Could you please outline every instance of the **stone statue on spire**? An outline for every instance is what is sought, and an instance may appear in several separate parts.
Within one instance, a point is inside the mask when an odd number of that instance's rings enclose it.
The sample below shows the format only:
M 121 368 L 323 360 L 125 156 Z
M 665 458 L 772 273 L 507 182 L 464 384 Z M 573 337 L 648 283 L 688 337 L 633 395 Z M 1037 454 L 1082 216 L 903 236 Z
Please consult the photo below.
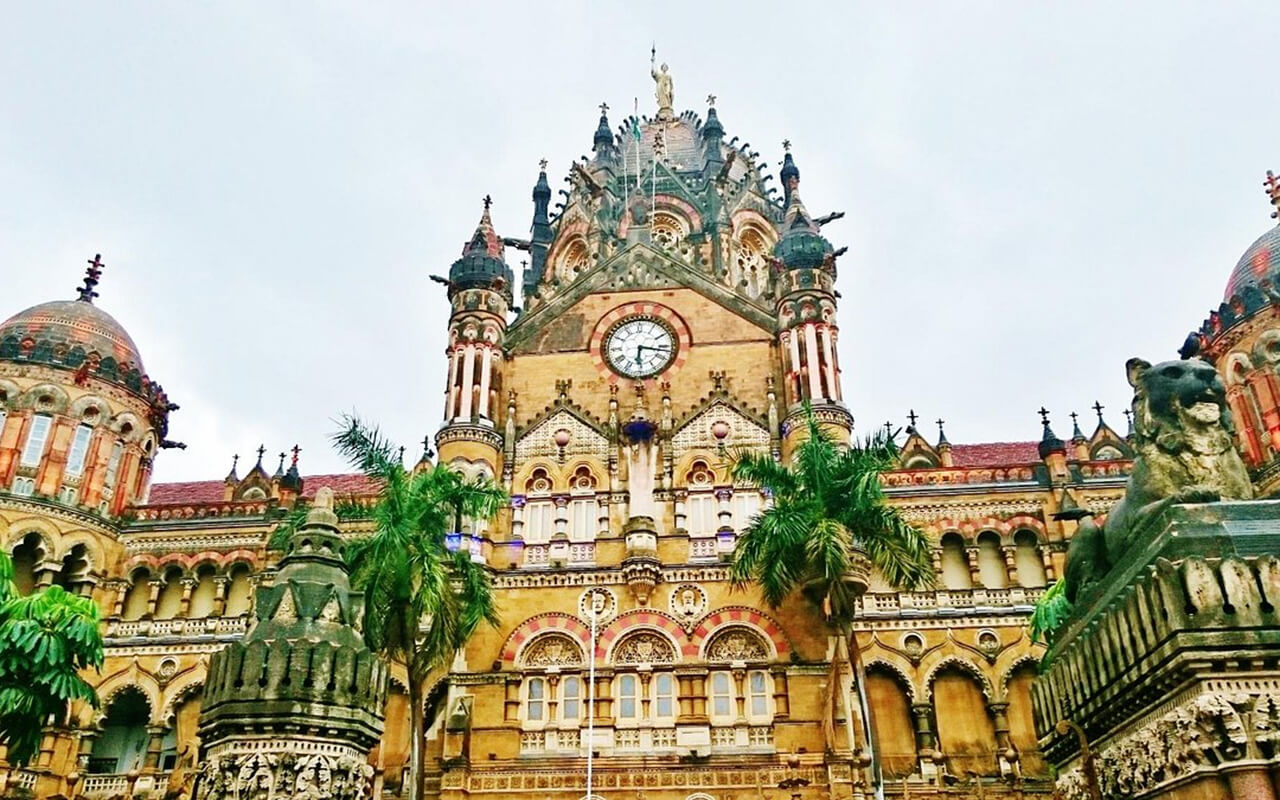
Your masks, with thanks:
M 655 89 L 658 106 L 658 120 L 668 121 L 674 118 L 673 99 L 673 80 L 666 63 L 661 64 L 660 72 L 656 65 L 656 44 L 651 50 L 651 73 L 656 85 Z

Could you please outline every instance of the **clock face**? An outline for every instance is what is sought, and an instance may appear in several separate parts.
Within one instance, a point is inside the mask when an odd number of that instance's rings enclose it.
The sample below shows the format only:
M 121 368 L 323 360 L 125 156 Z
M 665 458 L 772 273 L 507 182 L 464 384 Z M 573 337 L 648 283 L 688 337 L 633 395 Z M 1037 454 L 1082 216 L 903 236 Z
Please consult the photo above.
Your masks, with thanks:
M 674 358 L 676 350 L 675 338 L 670 328 L 660 321 L 651 317 L 631 317 L 616 324 L 608 333 L 603 344 L 605 358 L 610 367 L 621 375 L 632 378 L 647 378 L 662 372 L 670 365 Z

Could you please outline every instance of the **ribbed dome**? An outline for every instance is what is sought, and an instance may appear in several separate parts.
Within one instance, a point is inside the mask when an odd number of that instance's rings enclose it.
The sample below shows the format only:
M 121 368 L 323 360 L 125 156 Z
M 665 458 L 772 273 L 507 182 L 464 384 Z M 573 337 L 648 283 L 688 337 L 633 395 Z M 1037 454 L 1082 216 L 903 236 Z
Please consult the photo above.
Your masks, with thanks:
M 1223 299 L 1228 301 L 1247 286 L 1257 286 L 1260 281 L 1274 271 L 1280 269 L 1280 226 L 1269 229 L 1251 245 L 1238 262 L 1229 279 Z
M 489 200 L 487 197 L 481 220 L 474 234 L 464 247 L 462 256 L 451 265 L 449 276 L 451 290 L 478 288 L 499 290 L 510 299 L 513 276 L 512 272 L 505 262 L 503 241 L 492 225 L 489 208 Z
M 144 372 L 142 361 L 136 345 L 126 331 L 111 315 L 89 302 L 81 300 L 61 300 L 44 303 L 22 311 L 0 325 L 0 361 L 31 360 L 30 350 L 50 350 L 54 360 L 72 365 L 72 360 L 78 363 L 96 352 L 100 359 L 113 358 L 119 367 L 130 367 L 140 373 Z M 58 357 L 61 349 L 68 355 L 78 348 L 84 355 L 79 358 Z

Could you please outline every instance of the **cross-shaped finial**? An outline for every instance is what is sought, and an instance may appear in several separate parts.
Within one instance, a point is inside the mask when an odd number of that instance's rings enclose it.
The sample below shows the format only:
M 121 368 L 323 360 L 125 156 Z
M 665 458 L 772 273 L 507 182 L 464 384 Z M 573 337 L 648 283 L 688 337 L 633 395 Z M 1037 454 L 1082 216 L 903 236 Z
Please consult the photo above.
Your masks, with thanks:
M 609 108 L 606 102 L 602 102 L 599 107 L 602 116 L 606 115 Z
M 265 454 L 265 446 L 261 445 L 257 450 L 258 459 L 257 463 L 260 468 L 262 460 Z
M 1132 426 L 1132 410 L 1126 408 L 1123 413 L 1126 418 L 1127 422 Z
M 279 462 L 277 472 L 283 472 L 283 464 L 286 457 L 286 453 L 282 451 L 279 455 Z
M 788 139 L 784 139 L 782 143 L 783 149 L 784 147 L 784 152 L 790 152 L 791 143 Z
M 484 210 L 487 212 L 490 208 L 492 203 L 491 196 L 487 194 L 483 199 Z
M 233 455 L 233 465 L 231 469 L 231 474 L 235 474 L 238 464 L 239 457 L 238 453 Z
M 1277 210 L 1271 214 L 1271 218 L 1280 219 L 1280 181 L 1272 171 L 1268 169 L 1264 182 L 1264 186 L 1273 204 Z
M 297 444 L 291 449 L 292 457 L 291 465 L 296 467 L 298 462 L 301 449 Z
M 548 165 L 548 161 L 545 157 L 539 160 L 540 171 L 545 171 Z
M 707 97 L 707 102 L 709 106 L 714 107 L 717 97 L 713 94 L 709 94 Z
M 404 458 L 405 448 L 402 444 L 398 449 L 399 459 L 400 463 L 403 464 Z
M 945 422 L 941 417 L 935 421 L 939 429 L 940 434 L 942 432 Z
M 1077 424 L 1078 414 L 1074 411 L 1069 414 L 1069 416 L 1073 422 L 1073 425 Z
M 78 290 L 79 298 L 82 301 L 91 303 L 93 299 L 99 296 L 95 289 L 100 280 L 102 270 L 105 264 L 100 261 L 101 255 L 96 253 L 93 259 L 88 260 L 89 266 L 86 271 L 86 275 L 84 279 L 84 286 Z
M 1095 403 L 1092 407 L 1095 411 L 1098 417 L 1099 425 L 1103 425 L 1103 417 L 1102 413 L 1105 407 L 1098 401 L 1095 401 Z
M 892 436 L 892 422 L 887 420 L 884 424 L 885 434 L 887 438 Z
M 911 428 L 914 429 L 918 418 L 918 416 L 914 410 L 915 409 L 911 409 L 907 415 Z
M 1042 425 L 1048 428 L 1049 424 L 1049 411 L 1042 406 L 1037 413 L 1041 416 L 1042 420 Z

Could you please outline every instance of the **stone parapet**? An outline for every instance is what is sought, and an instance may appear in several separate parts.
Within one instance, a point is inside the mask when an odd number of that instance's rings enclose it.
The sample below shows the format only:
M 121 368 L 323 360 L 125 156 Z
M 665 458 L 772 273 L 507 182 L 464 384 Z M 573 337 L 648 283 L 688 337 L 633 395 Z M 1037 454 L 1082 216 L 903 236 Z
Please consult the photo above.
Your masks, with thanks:
M 1060 786 L 1068 797 L 1085 797 L 1077 736 L 1057 731 L 1060 720 L 1079 725 L 1095 752 L 1104 797 L 1164 797 L 1177 788 L 1200 782 L 1198 798 L 1232 797 L 1233 786 L 1257 771 L 1275 770 L 1280 729 L 1280 507 L 1278 500 L 1171 506 L 1149 517 L 1134 533 L 1135 548 L 1076 605 L 1080 609 L 1048 650 L 1045 670 L 1033 689 L 1037 731 L 1046 757 L 1063 771 Z M 1275 798 L 1274 790 L 1250 797 Z

